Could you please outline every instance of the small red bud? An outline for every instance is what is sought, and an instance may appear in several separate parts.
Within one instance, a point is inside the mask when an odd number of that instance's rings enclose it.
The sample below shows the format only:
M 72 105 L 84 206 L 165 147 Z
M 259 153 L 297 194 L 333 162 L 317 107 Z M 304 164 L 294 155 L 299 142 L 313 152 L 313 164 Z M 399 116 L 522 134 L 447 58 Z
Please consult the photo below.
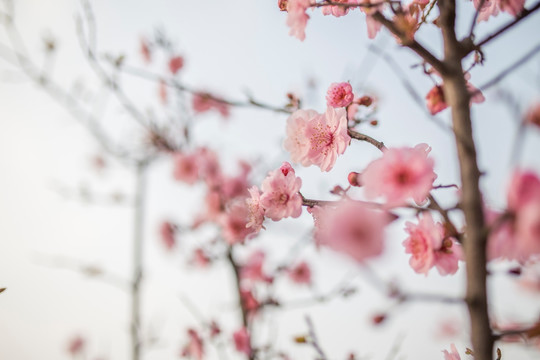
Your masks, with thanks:
M 350 172 L 348 176 L 349 185 L 357 187 L 361 186 L 361 185 L 359 177 L 360 174 L 356 172 Z
M 369 96 L 363 96 L 363 97 L 359 99 L 358 103 L 360 104 L 358 105 L 363 105 L 367 107 L 371 105 L 373 103 L 373 99 Z
M 370 125 L 375 126 L 379 125 L 378 124 L 378 120 L 371 120 L 370 123 Z
M 287 11 L 288 0 L 278 0 L 278 6 L 281 12 L 282 11 Z
M 380 313 L 382 314 L 377 314 L 372 317 L 372 321 L 374 325 L 379 325 L 386 320 L 386 314 Z

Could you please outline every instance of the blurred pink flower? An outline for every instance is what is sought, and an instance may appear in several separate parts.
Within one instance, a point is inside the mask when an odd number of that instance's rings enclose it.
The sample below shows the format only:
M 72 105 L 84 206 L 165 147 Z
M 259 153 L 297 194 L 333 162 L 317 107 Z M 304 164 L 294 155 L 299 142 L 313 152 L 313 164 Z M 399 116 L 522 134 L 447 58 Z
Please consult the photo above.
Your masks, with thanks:
M 181 353 L 181 357 L 188 357 L 193 358 L 197 360 L 202 360 L 204 355 L 204 345 L 202 340 L 196 330 L 192 329 L 188 329 L 188 336 L 189 338 L 188 342 L 183 349 Z
M 427 107 L 431 114 L 434 115 L 448 107 L 447 103 L 445 101 L 444 96 L 443 89 L 441 85 L 436 85 L 430 90 L 426 96 Z
M 366 259 L 380 255 L 384 247 L 384 229 L 390 220 L 388 214 L 384 212 L 371 210 L 360 203 L 352 201 L 343 201 L 336 208 L 330 207 L 320 207 L 314 212 L 319 221 L 315 222 L 315 235 L 316 240 L 319 244 L 327 246 L 335 250 L 346 254 L 361 262 Z
M 388 206 L 396 206 L 404 204 L 406 200 L 412 197 L 416 203 L 421 204 L 425 201 L 437 176 L 433 171 L 434 163 L 432 159 L 427 157 L 431 149 L 427 144 L 420 144 L 412 148 L 393 148 L 385 150 L 382 157 L 370 163 L 361 175 L 361 182 L 364 186 L 366 197 L 372 199 L 382 195 L 387 202 Z
M 161 80 L 159 83 L 158 95 L 160 100 L 163 105 L 166 105 L 168 101 L 168 92 L 167 85 L 165 81 Z
M 308 264 L 304 260 L 288 270 L 289 277 L 294 283 L 310 285 L 312 281 L 311 276 L 311 270 Z
M 240 294 L 242 305 L 247 312 L 251 315 L 255 313 L 258 309 L 260 305 L 258 301 L 254 296 L 251 290 L 246 288 L 243 288 L 240 290 Z
M 148 64 L 151 62 L 151 52 L 150 45 L 147 39 L 141 36 L 140 41 L 140 50 L 141 56 L 142 56 L 145 63 Z
M 263 270 L 263 265 L 265 258 L 266 254 L 261 249 L 252 253 L 245 264 L 240 268 L 240 275 L 242 281 L 247 280 L 251 282 L 263 282 L 270 283 L 274 280 L 272 277 L 265 274 Z
M 215 96 L 208 93 L 199 92 L 193 94 L 192 99 L 192 104 L 193 110 L 197 113 L 204 113 L 213 110 L 215 110 L 220 113 L 223 118 L 228 118 L 230 114 L 229 106 L 226 102 L 222 101 Z
M 204 268 L 208 266 L 211 262 L 211 260 L 206 253 L 202 248 L 196 248 L 193 253 L 192 258 L 192 263 L 197 266 Z
M 305 38 L 305 29 L 308 21 L 310 17 L 306 13 L 307 8 L 312 4 L 312 0 L 288 0 L 287 5 L 287 11 L 288 13 L 286 22 L 290 29 L 289 35 L 297 37 L 299 40 L 303 41 Z
M 514 211 L 518 210 L 530 201 L 539 201 L 540 197 L 540 180 L 534 172 L 525 170 L 516 170 L 512 175 L 508 188 L 507 197 L 508 207 Z
M 334 108 L 345 107 L 351 104 L 354 99 L 354 96 L 352 86 L 347 82 L 340 83 L 332 83 L 329 88 L 326 95 L 327 105 Z
M 461 360 L 461 358 L 459 354 L 455 345 L 453 344 L 451 344 L 451 350 L 450 354 L 447 350 L 443 350 L 445 360 Z
M 238 200 L 230 204 L 225 212 L 219 216 L 219 222 L 222 228 L 222 235 L 228 244 L 243 243 L 248 236 L 253 233 L 253 229 L 246 227 L 248 218 L 248 210 L 245 201 Z
M 340 17 L 345 15 L 349 12 L 350 8 L 341 6 L 333 5 L 330 5 L 322 7 L 322 11 L 323 15 L 332 15 L 336 17 Z M 337 3 L 348 4 L 357 4 L 359 0 L 333 0 L 333 2 Z
M 188 184 L 193 184 L 197 181 L 199 177 L 198 170 L 198 157 L 193 154 L 187 154 L 178 152 L 173 155 L 173 160 L 174 164 L 173 173 L 174 178 L 179 181 L 182 181 Z
M 251 354 L 250 336 L 246 328 L 242 326 L 242 328 L 238 330 L 233 333 L 233 337 L 235 348 L 238 352 L 244 353 L 248 358 Z
M 290 216 L 295 218 L 300 216 L 302 208 L 302 199 L 298 192 L 299 192 L 302 182 L 300 178 L 296 177 L 294 170 L 288 162 L 284 162 L 280 168 L 269 173 L 262 184 L 262 194 L 260 198 L 260 204 L 265 210 L 265 215 L 271 219 L 277 221 Z
M 168 221 L 163 221 L 160 226 L 160 233 L 162 242 L 166 249 L 170 251 L 171 250 L 175 247 L 176 243 L 175 234 L 176 230 L 176 226 L 172 223 Z
M 427 274 L 432 267 L 436 266 L 438 271 L 442 275 L 454 274 L 458 269 L 458 262 L 462 257 L 462 250 L 455 240 L 450 238 L 445 238 L 443 225 L 440 223 L 435 223 L 430 213 L 421 213 L 418 225 L 407 221 L 405 231 L 410 235 L 403 243 L 406 253 L 411 254 L 409 262 L 410 266 L 418 273 L 422 273 Z
M 72 338 L 69 341 L 67 350 L 70 355 L 73 356 L 83 353 L 86 343 L 83 337 L 79 335 L 77 335 Z
M 169 61 L 168 66 L 169 70 L 173 75 L 177 74 L 180 69 L 184 66 L 184 58 L 181 56 L 174 56 L 169 59 Z
M 259 190 L 255 185 L 248 189 L 251 197 L 246 199 L 248 210 L 248 222 L 245 227 L 252 228 L 256 234 L 259 232 L 261 228 L 264 228 L 263 224 L 265 211 L 260 202 L 260 196 L 261 194 Z

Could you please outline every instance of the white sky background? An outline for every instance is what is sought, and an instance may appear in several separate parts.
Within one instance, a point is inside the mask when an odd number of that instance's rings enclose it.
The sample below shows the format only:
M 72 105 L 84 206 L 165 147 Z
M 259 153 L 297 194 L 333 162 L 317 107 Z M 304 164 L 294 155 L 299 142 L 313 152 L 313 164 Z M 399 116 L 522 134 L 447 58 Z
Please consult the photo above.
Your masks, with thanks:
M 83 184 L 98 192 L 134 192 L 133 173 L 114 162 L 101 176 L 90 170 L 89 161 L 100 148 L 71 116 L 36 87 L 6 65 L 1 68 L 0 99 L 0 168 L 0 286 L 9 288 L 0 297 L 0 356 L 1 360 L 67 359 L 66 343 L 75 334 L 81 334 L 89 340 L 89 358 L 128 359 L 129 349 L 129 297 L 122 291 L 74 271 L 47 265 L 47 254 L 98 265 L 122 277 L 130 276 L 132 213 L 129 207 L 90 205 L 64 198 L 54 191 L 54 183 L 76 189 Z M 258 99 L 271 104 L 282 104 L 288 91 L 299 92 L 307 106 L 323 112 L 328 84 L 348 80 L 356 87 L 362 85 L 380 98 L 377 128 L 360 128 L 389 146 L 410 146 L 424 141 L 431 145 L 440 184 L 458 182 L 452 135 L 435 126 L 412 101 L 388 66 L 375 55 L 368 55 L 364 16 L 355 10 L 343 18 L 324 17 L 316 10 L 307 26 L 307 39 L 303 42 L 288 36 L 284 13 L 278 11 L 276 1 L 220 0 L 196 1 L 171 0 L 137 1 L 93 1 L 98 31 L 98 47 L 102 53 L 126 53 L 128 65 L 144 67 L 138 52 L 140 35 L 150 37 L 156 26 L 165 30 L 187 61 L 181 77 L 186 83 L 240 100 L 247 89 Z M 238 314 L 231 309 L 235 298 L 230 270 L 219 264 L 209 270 L 194 272 L 186 264 L 189 248 L 206 239 L 204 232 L 185 236 L 175 254 L 167 254 L 159 245 L 157 227 L 164 217 L 187 223 L 201 206 L 202 188 L 192 189 L 172 182 L 170 161 L 163 159 L 152 166 L 149 178 L 148 215 L 145 221 L 145 264 L 147 271 L 144 288 L 143 316 L 146 334 L 159 336 L 160 342 L 145 352 L 145 359 L 175 358 L 185 338 L 185 329 L 198 323 L 178 299 L 181 294 L 191 299 L 208 318 L 217 317 L 228 334 L 239 326 Z M 353 282 L 360 290 L 352 299 L 292 310 L 270 312 L 264 316 L 262 329 L 255 334 L 257 342 L 271 341 L 297 359 L 315 357 L 312 348 L 292 344 L 291 337 L 305 332 L 304 314 L 311 314 L 322 345 L 331 359 L 344 359 L 349 351 L 383 360 L 396 339 L 403 339 L 399 359 L 442 359 L 441 350 L 455 341 L 462 352 L 468 344 L 464 308 L 437 304 L 409 304 L 391 313 L 390 320 L 378 329 L 370 326 L 370 315 L 386 309 L 389 303 L 359 276 Z M 286 116 L 258 110 L 234 109 L 229 123 L 210 115 L 201 117 L 194 129 L 195 141 L 217 150 L 233 170 L 236 157 L 261 161 L 264 172 L 289 159 L 281 147 L 285 132 Z M 51 34 L 58 39 L 59 49 L 54 69 L 55 78 L 69 89 L 77 78 L 92 92 L 100 90 L 76 43 L 74 15 L 81 12 L 77 1 L 17 1 L 15 19 L 30 52 L 40 60 L 43 36 Z M 518 121 L 497 98 L 495 91 L 488 91 L 486 104 L 472 106 L 482 169 L 487 172 L 482 184 L 489 203 L 504 207 L 504 188 L 510 168 L 510 150 Z M 463 268 L 455 277 L 441 278 L 432 271 L 427 278 L 410 270 L 400 244 L 404 238 L 401 221 L 390 228 L 386 255 L 372 264 L 385 279 L 398 278 L 406 289 L 458 294 L 463 284 Z M 481 85 L 537 44 L 540 15 L 536 15 L 485 49 L 486 66 L 472 70 L 472 84 Z M 354 142 L 330 173 L 320 173 L 319 168 L 295 169 L 303 179 L 303 194 L 313 198 L 330 198 L 327 191 L 337 184 L 346 185 L 347 172 L 358 171 L 380 154 L 368 144 Z M 501 275 L 492 285 L 495 312 L 501 320 L 533 321 L 539 316 L 538 294 L 522 293 Z M 305 211 L 300 219 L 269 223 L 267 231 L 247 247 L 268 249 L 271 264 L 279 262 L 295 242 L 311 228 L 311 218 Z M 310 244 L 299 255 L 313 263 L 316 279 L 315 292 L 325 293 L 358 266 L 343 256 L 324 251 L 317 252 Z M 499 86 L 511 90 L 523 108 L 540 95 L 540 61 L 537 56 Z M 382 33 L 373 43 L 393 53 L 422 96 L 433 86 L 430 80 L 409 67 L 418 61 L 406 50 L 399 48 L 391 37 Z M 157 102 L 157 84 L 129 79 L 128 93 L 143 110 L 151 108 L 159 116 L 174 114 L 174 107 L 163 109 Z M 110 100 L 104 120 L 116 135 L 134 145 L 141 137 L 117 104 Z M 540 172 L 540 131 L 528 130 L 521 164 Z M 454 319 L 465 328 L 461 337 L 438 339 L 434 336 L 441 320 Z M 312 292 L 293 288 L 285 280 L 277 284 L 283 299 L 303 299 Z M 537 359 L 538 352 L 505 346 L 507 358 Z M 478 24 L 479 35 L 512 18 L 504 13 L 489 24 Z M 439 39 L 429 36 L 429 27 L 418 36 L 430 49 L 439 49 Z M 469 12 L 462 22 L 467 30 L 473 5 L 462 0 L 458 4 Z M 165 71 L 165 58 L 156 57 L 151 69 Z M 441 200 L 452 200 L 452 190 L 440 192 Z M 306 84 L 312 78 L 318 86 L 308 92 Z M 254 180 L 259 183 L 265 173 L 257 173 Z M 439 117 L 448 122 L 448 110 Z M 207 357 L 217 358 L 211 347 Z

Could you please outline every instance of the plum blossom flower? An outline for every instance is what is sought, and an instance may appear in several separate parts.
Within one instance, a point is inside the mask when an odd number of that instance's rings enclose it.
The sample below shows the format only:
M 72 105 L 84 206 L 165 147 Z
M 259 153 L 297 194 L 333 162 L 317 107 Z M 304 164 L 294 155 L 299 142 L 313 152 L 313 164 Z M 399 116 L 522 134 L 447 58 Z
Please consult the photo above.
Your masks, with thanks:
M 176 243 L 175 234 L 176 230 L 176 226 L 172 223 L 168 221 L 165 221 L 161 223 L 160 228 L 160 233 L 162 242 L 166 249 L 170 251 L 171 250 L 175 247 Z
M 346 110 L 342 108 L 336 109 L 328 107 L 326 113 L 320 115 L 313 111 L 299 110 L 291 115 L 287 122 L 287 137 L 284 143 L 285 148 L 290 152 L 292 161 L 301 163 L 303 166 L 316 165 L 320 167 L 322 171 L 329 171 L 333 168 L 338 155 L 343 154 L 351 139 L 348 134 L 347 123 Z
M 435 266 L 441 275 L 454 274 L 458 269 L 458 262 L 462 257 L 462 250 L 455 240 L 451 238 L 445 238 L 444 229 L 442 223 L 435 223 L 430 213 L 424 213 L 420 216 L 418 225 L 407 221 L 405 231 L 410 235 L 403 243 L 406 253 L 411 254 L 409 262 L 410 266 L 418 273 L 422 273 L 427 274 L 431 268 Z
M 361 182 L 364 186 L 366 197 L 373 199 L 378 196 L 383 196 L 387 202 L 388 206 L 397 206 L 403 204 L 407 199 L 412 197 L 416 203 L 423 203 L 426 199 L 429 192 L 432 188 L 433 182 L 437 176 L 433 170 L 434 164 L 433 160 L 427 156 L 431 149 L 427 144 L 420 144 L 412 148 L 393 148 L 385 150 L 382 157 L 371 162 L 361 175 Z
M 197 155 L 193 154 L 187 154 L 178 152 L 174 154 L 173 159 L 174 164 L 173 175 L 176 180 L 184 182 L 188 184 L 193 184 L 199 179 Z
M 327 5 L 329 6 L 324 6 L 322 7 L 322 11 L 323 15 L 332 15 L 336 17 L 340 17 L 345 15 L 349 12 L 350 8 L 337 5 Z M 345 4 L 357 4 L 359 0 L 334 0 L 333 2 Z
M 169 59 L 168 66 L 169 70 L 173 75 L 177 74 L 179 70 L 183 68 L 184 64 L 184 58 L 181 56 L 174 56 Z
M 296 176 L 294 170 L 288 162 L 284 162 L 280 168 L 269 173 L 262 184 L 262 194 L 260 198 L 260 204 L 265 210 L 265 215 L 271 219 L 277 221 L 290 216 L 295 218 L 300 216 L 302 208 L 302 199 L 299 192 L 303 180 Z
M 352 86 L 347 82 L 343 82 L 341 83 L 332 83 L 328 89 L 326 98 L 327 100 L 327 105 L 336 108 L 345 107 L 351 104 L 354 99 L 354 96 Z
M 287 10 L 288 14 L 286 22 L 290 29 L 289 35 L 297 37 L 299 40 L 303 41 L 305 38 L 305 29 L 308 21 L 310 17 L 306 14 L 307 9 L 311 4 L 313 0 L 288 0 L 287 5 Z
M 233 338 L 235 346 L 235 349 L 239 352 L 243 353 L 247 356 L 250 356 L 251 353 L 250 336 L 246 328 L 242 326 L 242 328 L 238 330 L 233 333 Z
M 248 222 L 245 227 L 252 228 L 256 234 L 259 232 L 261 228 L 264 228 L 263 224 L 265 211 L 260 202 L 260 196 L 261 194 L 259 190 L 256 186 L 252 186 L 252 187 L 248 189 L 251 197 L 246 199 L 248 210 Z
M 80 354 L 83 352 L 86 345 L 85 339 L 81 336 L 77 335 L 71 339 L 69 341 L 67 350 L 70 355 L 75 356 Z
M 308 264 L 304 260 L 288 270 L 289 277 L 294 283 L 310 285 L 312 280 L 311 277 L 311 270 Z
M 447 350 L 444 350 L 442 351 L 444 355 L 444 360 L 461 360 L 461 358 L 459 354 L 455 345 L 456 344 L 451 344 L 451 350 L 450 354 Z
M 362 262 L 367 259 L 381 254 L 384 247 L 384 228 L 389 223 L 390 219 L 387 213 L 369 209 L 360 203 L 352 201 L 344 201 L 335 208 L 329 207 L 322 207 L 316 210 L 315 214 L 318 219 L 315 222 L 315 239 L 317 243 L 327 246 L 339 252 L 345 253 L 359 262 Z
M 273 282 L 273 278 L 264 273 L 263 269 L 263 265 L 266 255 L 263 250 L 259 250 L 254 252 L 248 259 L 247 263 L 241 267 L 240 275 L 242 280 L 247 280 L 251 282 L 257 282 L 259 281 L 269 283 Z
M 222 229 L 222 235 L 228 244 L 243 243 L 248 236 L 253 233 L 253 229 L 246 227 L 248 215 L 248 212 L 245 201 L 235 201 L 230 204 L 226 212 L 220 215 L 218 221 L 221 225 Z
M 441 85 L 436 85 L 430 90 L 426 96 L 427 107 L 431 114 L 434 115 L 448 107 L 448 105 L 445 101 L 443 89 Z
M 193 110 L 197 113 L 204 113 L 213 110 L 215 110 L 220 113 L 221 117 L 228 118 L 230 114 L 229 105 L 223 101 L 221 101 L 215 96 L 208 93 L 202 92 L 197 93 L 193 94 L 192 101 L 192 106 Z
M 204 346 L 203 341 L 200 337 L 196 330 L 192 329 L 188 329 L 188 335 L 189 339 L 188 342 L 183 349 L 181 353 L 181 357 L 190 357 L 196 360 L 202 360 L 204 355 Z
M 240 295 L 242 303 L 243 308 L 249 313 L 253 313 L 257 311 L 260 305 L 258 301 L 253 294 L 251 290 L 246 288 L 242 288 L 240 291 Z
M 372 15 L 378 11 L 382 13 L 383 7 L 381 4 L 381 6 L 365 7 L 361 7 L 360 10 L 366 14 L 366 18 L 367 34 L 369 39 L 374 39 L 382 27 L 381 23 L 374 19 Z M 371 4 L 372 2 L 371 0 L 362 0 L 358 3 L 365 4 Z M 375 3 L 379 1 L 375 0 L 372 3 Z

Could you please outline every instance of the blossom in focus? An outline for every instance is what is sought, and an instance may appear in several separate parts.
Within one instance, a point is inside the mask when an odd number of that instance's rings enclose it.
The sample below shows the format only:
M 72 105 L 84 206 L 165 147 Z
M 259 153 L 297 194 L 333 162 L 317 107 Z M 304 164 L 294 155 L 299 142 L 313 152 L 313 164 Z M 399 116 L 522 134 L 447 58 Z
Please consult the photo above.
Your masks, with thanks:
M 199 177 L 198 166 L 198 157 L 194 154 L 187 154 L 179 152 L 176 152 L 173 157 L 174 166 L 173 171 L 173 176 L 176 180 L 184 182 L 188 184 L 193 184 L 197 181 Z
M 419 218 L 418 225 L 407 221 L 405 229 L 409 236 L 403 243 L 406 253 L 411 254 L 409 262 L 410 266 L 418 273 L 422 273 L 427 274 L 431 268 L 435 266 L 441 275 L 454 274 L 458 269 L 458 262 L 463 256 L 461 248 L 453 238 L 445 238 L 444 229 L 442 223 L 435 223 L 430 213 L 422 213 Z
M 310 285 L 312 280 L 311 277 L 311 270 L 308 264 L 304 261 L 303 261 L 290 268 L 288 271 L 289 278 L 295 283 L 299 284 L 303 284 Z
M 351 104 L 354 99 L 354 96 L 352 86 L 347 82 L 340 83 L 332 83 L 329 88 L 326 95 L 327 105 L 336 108 L 345 107 Z
M 284 162 L 280 168 L 269 173 L 262 184 L 262 194 L 260 198 L 260 204 L 265 210 L 265 216 L 275 221 L 280 220 L 289 216 L 295 218 L 300 216 L 302 208 L 302 199 L 299 192 L 303 180 L 296 176 L 294 170 L 288 162 Z
M 250 336 L 246 328 L 242 326 L 242 328 L 238 330 L 233 333 L 233 339 L 235 347 L 235 349 L 239 352 L 243 353 L 247 356 L 250 356 L 251 353 Z
M 525 116 L 525 123 L 527 124 L 536 126 L 540 128 L 540 102 L 537 102 L 531 106 L 528 110 Z
M 365 196 L 372 199 L 382 195 L 387 202 L 388 206 L 395 206 L 402 205 L 408 199 L 412 197 L 416 203 L 421 204 L 425 201 L 437 176 L 433 170 L 434 164 L 433 160 L 427 156 L 431 149 L 427 144 L 420 144 L 412 148 L 392 148 L 385 150 L 382 157 L 371 162 L 361 175 L 361 182 L 364 186 Z
M 360 262 L 379 255 L 382 253 L 384 246 L 384 228 L 390 222 L 390 218 L 386 212 L 372 210 L 360 203 L 352 201 L 343 201 L 336 207 L 320 207 L 315 213 L 319 221 L 315 221 L 315 239 L 318 244 L 327 246 L 339 252 L 345 253 Z
M 184 58 L 181 56 L 174 56 L 169 59 L 169 61 L 168 66 L 169 70 L 173 75 L 177 74 L 180 69 L 184 66 Z
M 444 360 L 461 360 L 461 358 L 459 354 L 455 345 L 453 344 L 451 344 L 451 350 L 450 354 L 447 350 L 443 350 L 444 358 Z
M 287 137 L 284 143 L 285 148 L 290 152 L 292 161 L 300 163 L 304 166 L 315 165 L 319 166 L 322 171 L 329 171 L 333 168 L 338 156 L 344 153 L 352 138 L 348 135 L 346 111 L 344 108 L 335 109 L 329 106 L 324 114 L 318 114 L 313 111 L 299 110 L 291 115 L 287 122 Z
M 299 40 L 303 41 L 305 38 L 305 29 L 308 21 L 310 17 L 306 14 L 307 9 L 311 4 L 313 0 L 288 0 L 287 5 L 287 13 L 288 13 L 286 22 L 290 29 L 289 35 L 297 37 Z
M 162 242 L 166 249 L 170 251 L 171 250 L 175 247 L 176 243 L 175 234 L 176 230 L 176 226 L 170 222 L 169 221 L 165 221 L 161 223 L 160 228 L 160 233 Z

